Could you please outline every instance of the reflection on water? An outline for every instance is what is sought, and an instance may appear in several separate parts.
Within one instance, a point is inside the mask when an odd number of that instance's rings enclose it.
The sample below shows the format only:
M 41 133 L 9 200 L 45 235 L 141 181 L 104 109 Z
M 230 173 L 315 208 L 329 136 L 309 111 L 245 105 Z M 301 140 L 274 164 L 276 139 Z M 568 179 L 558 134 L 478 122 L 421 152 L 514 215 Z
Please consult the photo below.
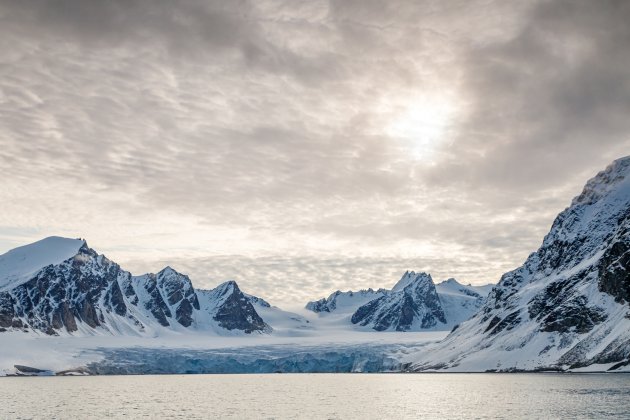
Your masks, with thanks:
M 624 374 L 289 374 L 271 375 L 203 375 L 0 378 L 0 418 L 171 418 L 395 418 L 611 418 L 630 418 L 630 375 Z

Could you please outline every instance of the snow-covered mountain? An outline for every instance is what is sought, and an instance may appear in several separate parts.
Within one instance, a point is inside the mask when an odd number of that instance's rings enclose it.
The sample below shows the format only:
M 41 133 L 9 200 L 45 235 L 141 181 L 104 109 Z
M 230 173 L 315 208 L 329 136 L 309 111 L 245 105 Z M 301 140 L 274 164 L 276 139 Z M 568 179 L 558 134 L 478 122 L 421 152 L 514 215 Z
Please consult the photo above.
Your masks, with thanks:
M 9 330 L 37 331 L 52 335 L 63 333 L 91 335 L 106 333 L 117 335 L 154 335 L 165 329 L 176 330 L 198 330 L 221 334 L 238 333 L 267 332 L 272 331 L 255 310 L 253 303 L 266 303 L 261 299 L 243 294 L 233 280 L 222 284 L 212 290 L 195 290 L 189 278 L 168 266 L 156 274 L 133 276 L 118 265 L 91 249 L 84 240 L 50 237 L 29 245 L 14 249 L 0 256 L 0 333 Z
M 502 276 L 501 281 L 492 291 L 482 309 L 471 319 L 463 323 L 444 340 L 432 349 L 412 361 L 412 370 L 430 370 L 443 369 L 467 371 L 499 370 L 590 369 L 617 369 L 630 362 L 630 156 L 614 162 L 587 183 L 582 193 L 572 201 L 570 206 L 558 215 L 538 251 L 530 255 L 522 266 Z
M 446 326 L 447 322 L 431 276 L 425 273 L 416 274 L 407 272 L 389 293 L 358 308 L 351 318 L 351 323 L 366 326 L 378 331 L 390 330 L 403 331 L 439 328 L 438 323 Z
M 305 308 L 316 313 L 332 313 L 330 312 L 343 313 L 354 312 L 358 307 L 368 302 L 383 296 L 388 292 L 384 289 L 375 290 L 371 289 L 365 289 L 355 292 L 351 291 L 343 292 L 339 290 L 333 293 L 327 298 L 323 298 L 319 300 L 308 302 Z
M 464 286 L 452 278 L 435 286 L 430 274 L 407 271 L 391 290 L 381 289 L 376 291 L 369 289 L 356 292 L 346 292 L 336 291 L 327 298 L 310 302 L 306 305 L 306 309 L 322 314 L 327 313 L 346 314 L 350 313 L 349 322 L 378 331 L 393 330 L 398 331 L 447 330 L 473 315 L 481 306 L 491 286 Z
M 214 321 L 218 322 L 219 327 L 229 330 L 239 330 L 249 333 L 256 331 L 262 331 L 269 332 L 271 329 L 263 320 L 257 312 L 252 303 L 240 290 L 235 281 L 228 281 L 211 290 L 201 290 L 197 292 L 200 298 L 203 313 L 209 314 Z

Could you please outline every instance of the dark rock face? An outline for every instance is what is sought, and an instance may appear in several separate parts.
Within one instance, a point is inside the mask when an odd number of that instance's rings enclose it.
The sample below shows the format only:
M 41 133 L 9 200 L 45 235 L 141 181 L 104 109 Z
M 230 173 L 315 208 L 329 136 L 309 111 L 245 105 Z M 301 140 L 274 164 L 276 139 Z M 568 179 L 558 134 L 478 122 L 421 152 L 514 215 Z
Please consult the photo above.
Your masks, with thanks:
M 531 319 L 535 319 L 540 322 L 540 331 L 566 333 L 572 331 L 582 334 L 591 331 L 594 326 L 604 321 L 607 317 L 603 309 L 588 304 L 588 299 L 579 293 L 577 289 L 573 286 L 582 279 L 579 277 L 553 283 L 546 287 L 544 291 L 533 298 L 530 302 L 528 310 Z
M 237 329 L 249 334 L 255 331 L 265 331 L 271 328 L 262 320 L 249 300 L 240 290 L 236 282 L 230 281 L 221 285 L 212 291 L 214 299 L 219 302 L 212 319 L 218 321 L 220 326 L 226 329 L 231 330 Z
M 330 309 L 328 305 L 328 301 L 325 297 L 316 301 L 308 302 L 306 306 L 306 309 L 310 310 L 316 313 L 326 312 L 330 312 Z
M 426 329 L 436 325 L 436 318 L 430 313 L 421 314 L 421 310 L 419 306 L 409 294 L 403 294 L 403 296 L 395 300 L 384 296 L 358 308 L 351 318 L 352 324 L 367 325 L 372 324 L 372 328 L 377 331 L 384 331 L 393 327 L 397 331 L 409 331 L 416 315 L 421 315 L 421 328 Z M 385 306 L 389 307 L 387 311 L 378 311 Z
M 509 331 L 516 327 L 521 321 L 520 316 L 520 311 L 516 311 L 511 313 L 502 319 L 497 316 L 493 317 L 484 332 L 489 332 L 491 336 L 497 334 L 505 330 Z
M 149 298 L 145 303 L 144 306 L 162 326 L 169 326 L 170 324 L 167 318 L 171 318 L 172 314 L 168 306 L 165 302 L 159 290 L 157 280 L 155 274 L 149 274 L 144 277 L 144 281 L 139 286 L 144 288 Z
M 200 305 L 196 293 L 188 276 L 178 273 L 169 266 L 158 273 L 156 277 L 160 289 L 169 306 L 174 309 L 177 322 L 186 327 L 190 326 L 193 321 L 193 310 L 200 310 Z
M 630 229 L 627 225 L 623 227 L 613 240 L 613 244 L 607 249 L 602 258 L 599 267 L 599 290 L 613 296 L 617 302 L 630 304 Z
M 15 312 L 14 307 L 15 301 L 9 292 L 4 292 L 0 294 L 0 327 L 5 328 L 12 327 L 15 317 Z
M 421 329 L 428 329 L 434 327 L 439 323 L 446 324 L 446 318 L 438 295 L 430 275 L 423 273 L 417 275 L 413 272 L 415 278 L 399 290 L 395 288 L 389 293 L 358 308 L 351 318 L 351 323 L 363 326 L 371 326 L 374 330 L 381 331 L 392 329 L 398 331 L 408 331 L 415 325 Z M 403 278 L 409 274 L 407 272 Z

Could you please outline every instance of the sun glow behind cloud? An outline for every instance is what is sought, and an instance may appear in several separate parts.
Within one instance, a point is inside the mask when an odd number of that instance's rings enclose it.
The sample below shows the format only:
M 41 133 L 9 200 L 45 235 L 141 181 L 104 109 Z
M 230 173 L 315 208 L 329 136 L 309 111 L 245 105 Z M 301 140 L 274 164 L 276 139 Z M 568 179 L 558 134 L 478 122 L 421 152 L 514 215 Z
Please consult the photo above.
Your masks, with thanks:
M 455 107 L 452 100 L 444 95 L 420 94 L 405 100 L 402 105 L 393 106 L 387 103 L 385 106 L 393 116 L 385 129 L 386 135 L 401 140 L 411 151 L 414 158 L 431 159 L 436 149 L 447 137 L 455 115 Z

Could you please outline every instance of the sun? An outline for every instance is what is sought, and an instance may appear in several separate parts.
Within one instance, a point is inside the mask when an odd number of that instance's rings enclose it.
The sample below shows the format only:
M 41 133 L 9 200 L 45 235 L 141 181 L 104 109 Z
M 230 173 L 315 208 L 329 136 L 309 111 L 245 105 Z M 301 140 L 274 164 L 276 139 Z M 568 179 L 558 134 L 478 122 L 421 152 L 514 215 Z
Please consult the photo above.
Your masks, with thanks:
M 419 95 L 401 102 L 389 109 L 390 121 L 386 128 L 386 134 L 390 137 L 401 140 L 412 152 L 415 157 L 429 157 L 435 149 L 445 138 L 451 126 L 454 114 L 454 107 L 451 101 L 439 96 L 425 95 Z

